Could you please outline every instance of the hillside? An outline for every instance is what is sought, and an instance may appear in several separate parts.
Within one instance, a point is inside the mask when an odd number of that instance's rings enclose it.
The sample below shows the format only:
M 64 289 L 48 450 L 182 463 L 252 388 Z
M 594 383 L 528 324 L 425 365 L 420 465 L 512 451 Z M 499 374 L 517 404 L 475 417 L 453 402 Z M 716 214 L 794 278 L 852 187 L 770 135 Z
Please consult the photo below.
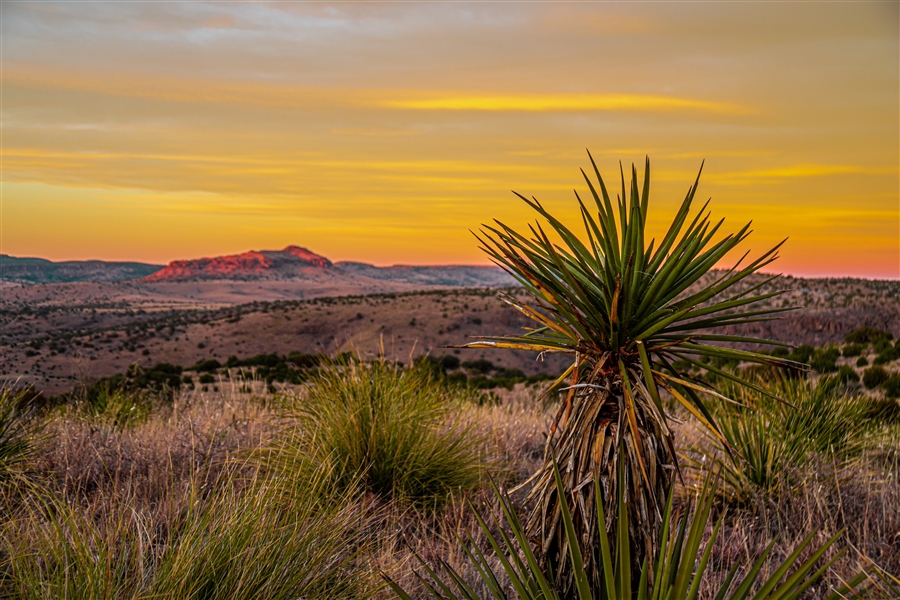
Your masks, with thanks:
M 263 353 L 330 353 L 352 349 L 371 356 L 383 346 L 388 356 L 407 362 L 411 353 L 440 355 L 454 352 L 441 346 L 462 344 L 472 335 L 517 333 L 529 321 L 497 300 L 497 289 L 416 289 L 410 284 L 398 284 L 366 278 L 373 282 L 405 289 L 386 289 L 377 294 L 290 298 L 285 282 L 229 282 L 231 297 L 244 297 L 244 303 L 205 301 L 214 290 L 223 290 L 221 282 L 129 284 L 125 294 L 121 284 L 94 284 L 101 292 L 121 294 L 104 300 L 74 301 L 72 295 L 82 284 L 7 288 L 0 302 L 0 352 L 4 358 L 0 378 L 33 383 L 50 393 L 66 392 L 80 379 L 107 376 L 124 371 L 132 362 L 147 366 L 163 361 L 185 366 L 207 359 L 243 358 Z M 779 320 L 746 325 L 741 331 L 792 343 L 819 346 L 843 341 L 844 335 L 863 325 L 888 330 L 900 338 L 900 282 L 841 279 L 803 279 L 786 277 L 766 287 L 792 290 L 770 301 L 778 306 L 799 306 Z M 487 358 L 501 367 L 519 369 L 528 374 L 559 372 L 567 360 L 556 356 L 539 363 L 534 355 L 507 351 L 459 350 L 461 360 Z M 177 301 L 163 293 L 168 285 L 182 294 Z M 155 287 L 155 296 L 142 295 L 149 287 Z M 44 296 L 22 296 L 39 290 Z
M 0 254 L 0 280 L 32 284 L 46 284 L 83 281 L 106 282 L 139 279 L 157 271 L 162 267 L 159 265 L 135 262 L 110 262 L 97 260 L 53 262 L 42 258 L 23 258 Z

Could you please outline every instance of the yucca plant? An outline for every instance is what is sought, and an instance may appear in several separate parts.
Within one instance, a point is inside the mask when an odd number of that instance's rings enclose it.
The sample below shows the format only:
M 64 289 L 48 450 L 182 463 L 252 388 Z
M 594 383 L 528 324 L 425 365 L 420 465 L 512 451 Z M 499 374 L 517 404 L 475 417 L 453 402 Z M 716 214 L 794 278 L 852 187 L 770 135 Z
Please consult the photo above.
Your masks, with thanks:
M 612 539 L 602 527 L 597 532 L 603 585 L 598 589 L 592 589 L 583 554 L 579 548 L 572 514 L 565 502 L 561 506 L 561 524 L 568 540 L 566 560 L 575 584 L 570 592 L 561 595 L 554 583 L 554 572 L 540 565 L 508 496 L 495 489 L 507 527 L 498 522 L 491 525 L 475 513 L 480 528 L 501 566 L 495 570 L 471 537 L 463 545 L 465 554 L 491 599 L 556 600 L 563 598 L 592 600 L 697 600 L 706 577 L 713 547 L 725 518 L 724 512 L 716 522 L 708 538 L 706 532 L 716 494 L 716 479 L 708 476 L 694 506 L 673 507 L 673 493 L 669 495 L 661 522 L 659 550 L 653 561 L 643 559 L 638 579 L 633 579 L 631 563 L 634 556 L 625 524 L 628 519 L 624 479 L 626 470 L 619 464 L 617 513 L 612 518 L 622 524 Z M 836 535 L 817 548 L 808 550 L 815 533 L 808 535 L 781 563 L 767 565 L 774 542 L 738 577 L 739 564 L 732 565 L 724 579 L 713 591 L 717 600 L 790 600 L 798 598 L 815 585 L 846 549 L 824 558 L 841 534 Z M 484 597 L 445 561 L 435 570 L 419 557 L 419 561 L 427 576 L 417 573 L 418 580 L 433 598 L 441 600 L 480 600 Z M 854 597 L 867 576 L 860 573 L 827 597 L 831 600 Z M 598 481 L 594 480 L 596 523 L 606 521 Z M 557 493 L 565 495 L 560 469 L 554 461 L 551 466 Z M 411 596 L 389 577 L 388 584 L 402 600 L 412 600 Z
M 707 465 L 695 465 L 720 471 L 723 479 L 722 496 L 732 503 L 749 503 L 761 496 L 771 498 L 797 484 L 804 470 L 804 465 L 814 454 L 832 462 L 835 466 L 846 465 L 858 458 L 868 449 L 878 447 L 880 442 L 878 422 L 871 418 L 871 401 L 844 388 L 835 377 L 824 376 L 817 380 L 780 377 L 776 376 L 755 380 L 769 395 L 728 383 L 719 388 L 720 392 L 736 400 L 743 406 L 727 405 L 715 407 L 714 414 L 721 433 L 735 453 L 727 456 L 718 456 Z
M 585 231 L 582 239 L 537 202 L 516 194 L 550 224 L 550 236 L 539 220 L 526 236 L 499 222 L 485 226 L 477 236 L 484 250 L 495 263 L 509 272 L 534 299 L 534 306 L 507 296 L 505 301 L 536 322 L 538 327 L 514 337 L 485 337 L 462 347 L 517 349 L 570 355 L 574 360 L 555 386 L 569 378 L 568 393 L 551 427 L 544 466 L 529 480 L 534 509 L 527 521 L 528 535 L 539 542 L 540 557 L 560 570 L 560 586 L 565 592 L 574 584 L 564 560 L 568 544 L 562 524 L 563 503 L 554 483 L 549 453 L 556 453 L 562 466 L 563 487 L 572 504 L 573 517 L 593 589 L 603 587 L 596 536 L 593 481 L 599 481 L 608 516 L 617 513 L 618 457 L 623 454 L 631 544 L 635 549 L 634 573 L 656 552 L 665 503 L 678 466 L 669 420 L 660 396 L 664 390 L 720 439 L 720 434 L 706 402 L 719 394 L 673 364 L 698 366 L 717 375 L 756 388 L 753 384 L 708 363 L 709 359 L 803 367 L 786 359 L 719 346 L 723 343 L 779 343 L 715 330 L 768 319 L 784 309 L 760 304 L 782 292 L 761 292 L 775 277 L 749 283 L 744 280 L 775 260 L 781 243 L 743 267 L 744 257 L 729 270 L 709 272 L 750 234 L 749 225 L 716 241 L 723 220 L 713 224 L 705 207 L 689 219 L 700 176 L 691 185 L 668 230 L 659 242 L 645 239 L 650 187 L 650 164 L 647 158 L 642 184 L 633 166 L 629 191 L 622 171 L 622 189 L 614 205 L 590 153 L 598 187 L 582 172 L 595 205 L 589 210 L 576 191 Z

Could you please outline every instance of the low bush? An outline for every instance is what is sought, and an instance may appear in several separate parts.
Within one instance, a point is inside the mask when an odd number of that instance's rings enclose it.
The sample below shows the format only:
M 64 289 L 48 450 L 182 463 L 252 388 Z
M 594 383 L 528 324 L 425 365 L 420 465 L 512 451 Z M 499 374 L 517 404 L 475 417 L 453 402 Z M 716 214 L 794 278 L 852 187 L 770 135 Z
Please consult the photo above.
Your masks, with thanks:
M 864 356 L 860 356 L 856 362 L 856 366 L 859 367 L 864 367 L 868 365 L 869 364 L 867 358 Z
M 816 349 L 808 361 L 811 368 L 822 374 L 829 373 L 837 371 L 836 359 L 840 356 L 840 352 L 837 347 L 833 346 L 828 348 Z
M 850 358 L 859 356 L 863 354 L 867 349 L 867 344 L 848 344 L 843 347 L 842 352 L 842 356 Z
M 887 398 L 896 398 L 900 397 L 900 373 L 892 373 L 882 384 L 885 394 Z
M 847 365 L 840 365 L 835 376 L 840 384 L 846 386 L 858 384 L 860 380 L 860 378 L 855 369 Z
M 886 381 L 889 376 L 887 370 L 880 366 L 873 366 L 866 369 L 863 373 L 863 382 L 866 388 L 871 389 L 878 387 Z
M 479 487 L 491 464 L 482 453 L 483 440 L 462 424 L 458 412 L 467 389 L 447 385 L 428 368 L 415 366 L 405 369 L 385 361 L 322 368 L 315 377 L 306 397 L 287 399 L 286 413 L 296 421 L 298 431 L 268 461 L 277 466 L 296 454 L 308 454 L 321 463 L 332 465 L 334 485 L 338 488 L 360 486 L 381 496 L 402 498 L 422 505 L 439 504 L 455 491 Z
M 871 327 L 865 326 L 857 329 L 845 336 L 845 341 L 848 343 L 861 343 L 863 344 L 874 343 L 880 340 L 889 340 L 893 338 L 892 334 L 886 331 Z
M 893 346 L 888 345 L 886 348 L 882 349 L 872 362 L 876 365 L 890 363 L 900 358 L 900 350 Z

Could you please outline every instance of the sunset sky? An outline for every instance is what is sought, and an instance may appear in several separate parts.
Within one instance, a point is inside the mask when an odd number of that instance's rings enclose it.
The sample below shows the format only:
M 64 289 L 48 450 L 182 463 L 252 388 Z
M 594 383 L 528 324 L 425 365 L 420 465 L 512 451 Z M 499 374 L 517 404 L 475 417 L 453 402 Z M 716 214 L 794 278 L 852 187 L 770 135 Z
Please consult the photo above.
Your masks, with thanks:
M 248 3 L 4 2 L 0 30 L 2 81 L 2 253 L 62 260 L 92 258 L 154 262 L 300 245 L 331 258 L 386 264 L 487 263 L 469 231 L 494 218 L 522 227 L 533 215 L 509 190 L 533 196 L 577 226 L 573 188 L 586 189 L 578 169 L 590 167 L 585 150 L 590 148 L 606 180 L 618 186 L 618 163 L 652 161 L 651 231 L 660 233 L 706 158 L 699 194 L 732 231 L 752 219 L 754 232 L 745 247 L 759 252 L 789 236 L 775 270 L 810 276 L 900 277 L 900 2 L 716 2 Z

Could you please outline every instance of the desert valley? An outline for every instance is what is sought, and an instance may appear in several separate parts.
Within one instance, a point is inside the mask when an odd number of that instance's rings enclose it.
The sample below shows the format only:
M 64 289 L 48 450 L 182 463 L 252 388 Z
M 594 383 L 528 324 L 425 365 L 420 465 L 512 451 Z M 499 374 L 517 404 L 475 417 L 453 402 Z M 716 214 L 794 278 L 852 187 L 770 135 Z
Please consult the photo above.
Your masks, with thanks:
M 394 360 L 409 361 L 411 356 L 456 354 L 465 361 L 490 358 L 501 368 L 518 369 L 528 375 L 560 373 L 567 365 L 565 359 L 552 355 L 538 361 L 528 352 L 487 353 L 483 350 L 451 350 L 448 346 L 460 345 L 479 335 L 516 335 L 530 320 L 500 300 L 501 293 L 525 299 L 513 278 L 498 268 L 466 266 L 380 267 L 354 262 L 335 263 L 302 247 L 291 246 L 281 251 L 248 252 L 240 255 L 171 262 L 170 266 L 130 265 L 145 274 L 138 279 L 115 263 L 63 263 L 64 271 L 55 263 L 39 264 L 5 256 L 0 259 L 0 351 L 3 357 L 0 379 L 31 385 L 50 395 L 68 392 L 81 383 L 123 372 L 133 363 L 148 369 L 157 363 L 171 363 L 185 368 L 204 360 L 225 360 L 274 353 L 334 354 L 350 350 L 370 357 L 384 350 Z M 893 281 L 780 277 L 765 285 L 764 291 L 787 290 L 785 294 L 768 302 L 777 307 L 797 307 L 777 320 L 732 328 L 737 332 L 799 345 L 820 347 L 843 342 L 845 335 L 861 327 L 872 327 L 900 336 L 900 283 Z M 758 274 L 748 281 L 749 286 L 765 279 Z M 701 285 L 716 277 L 715 272 L 696 284 Z

